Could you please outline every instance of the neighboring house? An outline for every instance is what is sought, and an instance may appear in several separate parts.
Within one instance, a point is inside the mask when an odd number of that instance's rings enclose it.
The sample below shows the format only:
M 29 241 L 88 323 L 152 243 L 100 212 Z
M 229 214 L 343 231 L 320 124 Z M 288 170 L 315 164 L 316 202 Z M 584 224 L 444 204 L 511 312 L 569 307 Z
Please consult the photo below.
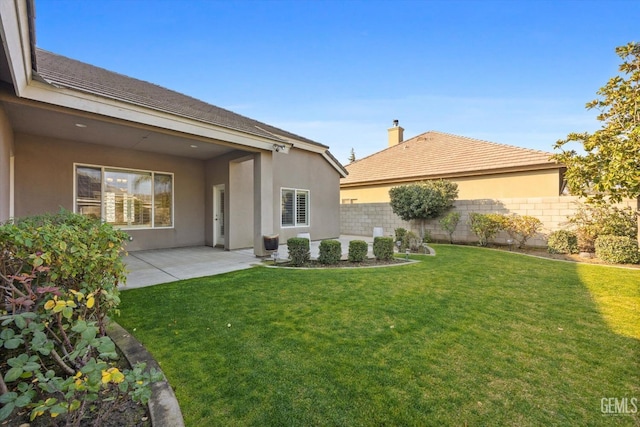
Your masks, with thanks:
M 396 124 L 389 130 L 389 147 L 346 166 L 349 175 L 341 180 L 341 203 L 373 203 L 389 201 L 389 189 L 395 186 L 428 180 L 446 179 L 458 184 L 459 198 L 464 200 L 559 196 L 563 191 L 563 181 L 564 167 L 549 159 L 550 153 L 463 137 L 434 131 L 429 131 L 403 142 L 403 128 Z
M 133 239 L 128 245 L 129 250 L 164 248 L 197 245 L 219 246 L 229 249 L 253 247 L 256 255 L 264 255 L 263 235 L 279 234 L 281 242 L 302 232 L 311 234 L 313 240 L 339 236 L 339 181 L 347 172 L 324 145 L 167 89 L 35 48 L 34 7 L 32 0 L 3 0 L 0 4 L 0 34 L 3 42 L 0 52 L 0 220 L 66 209 L 99 218 L 127 231 Z
M 460 241 L 473 241 L 478 240 L 468 227 L 468 213 L 473 212 L 487 213 L 491 212 L 537 216 L 544 224 L 544 233 L 560 228 L 574 211 L 576 198 L 566 195 L 563 178 L 565 167 L 549 159 L 551 153 L 495 143 L 433 131 L 426 132 L 403 142 L 403 128 L 394 120 L 394 126 L 388 130 L 389 147 L 346 166 L 349 175 L 341 180 L 341 233 L 346 234 L 371 235 L 374 227 L 383 227 L 385 235 L 393 234 L 394 228 L 400 227 L 418 229 L 417 225 L 401 221 L 392 211 L 389 204 L 389 189 L 396 186 L 437 179 L 446 179 L 458 184 L 459 194 L 454 208 L 461 213 L 461 220 L 453 239 Z M 428 228 L 434 238 L 447 239 L 448 235 L 440 228 L 436 221 L 430 221 Z M 532 243 L 541 246 L 545 244 L 543 235 L 539 235 Z M 506 234 L 500 234 L 496 240 L 506 242 Z

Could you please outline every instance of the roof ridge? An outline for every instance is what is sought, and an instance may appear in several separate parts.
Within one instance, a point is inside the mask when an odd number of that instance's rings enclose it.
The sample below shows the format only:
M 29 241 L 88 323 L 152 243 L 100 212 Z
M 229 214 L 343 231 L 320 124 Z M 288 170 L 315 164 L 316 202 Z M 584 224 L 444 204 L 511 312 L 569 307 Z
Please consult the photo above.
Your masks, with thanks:
M 490 141 L 461 135 L 457 135 L 445 132 L 438 131 L 432 130 L 434 131 L 429 131 L 424 133 L 434 132 L 432 133 L 438 133 L 442 135 L 450 136 L 458 138 L 481 142 L 494 145 L 528 151 L 541 154 L 547 154 L 552 155 L 553 153 L 548 152 L 541 150 L 533 149 L 525 147 L 521 147 L 514 145 Z
M 432 130 L 428 130 L 400 143 L 371 154 L 346 166 L 350 174 L 342 183 L 351 184 L 378 181 L 382 179 L 402 179 L 416 177 L 426 180 L 428 176 L 444 176 L 450 174 L 473 173 L 513 169 L 526 170 L 555 167 L 550 159 L 551 153 L 512 145 L 499 143 Z

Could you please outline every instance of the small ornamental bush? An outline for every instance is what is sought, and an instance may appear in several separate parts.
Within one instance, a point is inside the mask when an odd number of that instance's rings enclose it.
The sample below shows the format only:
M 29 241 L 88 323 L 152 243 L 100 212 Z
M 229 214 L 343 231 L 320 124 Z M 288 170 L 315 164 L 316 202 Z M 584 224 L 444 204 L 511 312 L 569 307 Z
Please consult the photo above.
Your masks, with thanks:
M 578 240 L 575 232 L 568 230 L 558 230 L 551 233 L 548 238 L 547 247 L 548 252 L 554 254 L 573 254 L 578 253 Z
M 397 228 L 394 230 L 395 234 L 395 241 L 398 242 L 398 241 L 402 242 L 404 237 L 407 232 L 408 231 L 404 228 L 399 227 L 401 228 Z
M 542 222 L 537 218 L 532 216 L 515 214 L 508 216 L 504 216 L 503 224 L 503 228 L 516 243 L 518 248 L 524 248 L 527 240 L 534 236 L 542 227 Z
M 453 241 L 453 235 L 455 231 L 460 220 L 460 213 L 458 212 L 452 211 L 440 219 L 439 223 L 443 230 L 447 232 L 449 236 L 449 241 L 452 245 Z
M 368 245 L 366 241 L 360 240 L 352 240 L 349 244 L 348 260 L 351 262 L 362 262 L 366 259 L 368 252 Z
M 294 266 L 301 266 L 308 262 L 310 258 L 310 241 L 306 238 L 302 238 L 294 237 L 287 240 L 288 251 L 291 262 Z
M 30 410 L 30 420 L 46 414 L 69 425 L 79 425 L 82 419 L 88 417 L 98 421 L 108 416 L 108 411 L 126 395 L 145 404 L 150 396 L 149 383 L 160 379 L 156 372 L 145 373 L 142 365 L 135 366 L 133 370 L 119 370 L 112 361 L 118 358 L 114 342 L 106 335 L 107 315 L 116 313 L 119 300 L 117 287 L 126 277 L 121 255 L 125 233 L 97 220 L 64 211 L 57 214 L 20 219 L 0 226 L 0 336 L 0 389 L 4 391 L 0 397 L 0 422 L 17 410 Z M 90 403 L 101 400 L 102 406 Z
M 342 254 L 342 250 L 340 241 L 336 240 L 322 240 L 319 246 L 319 254 L 318 261 L 322 264 L 336 264 L 340 261 Z
M 393 259 L 393 253 L 394 243 L 392 237 L 374 237 L 373 251 L 375 258 L 379 260 L 383 260 L 387 261 Z
M 488 246 L 489 242 L 493 239 L 498 232 L 503 229 L 504 223 L 504 216 L 499 214 L 492 214 L 470 213 L 469 216 L 469 224 L 472 231 L 479 239 L 479 246 Z
M 595 239 L 595 253 L 598 258 L 606 262 L 622 264 L 636 264 L 640 263 L 640 253 L 637 241 L 627 236 L 602 235 Z
M 408 231 L 404 236 L 399 251 L 404 254 L 408 248 L 412 252 L 418 252 L 422 242 L 416 233 L 412 231 Z
M 607 235 L 626 236 L 632 238 L 636 238 L 637 234 L 637 215 L 635 211 L 628 207 L 622 209 L 614 206 L 599 204 L 580 204 L 576 214 L 569 218 L 569 222 L 576 227 L 576 233 L 578 240 L 578 247 L 580 251 L 589 252 L 595 252 L 595 241 L 599 235 Z

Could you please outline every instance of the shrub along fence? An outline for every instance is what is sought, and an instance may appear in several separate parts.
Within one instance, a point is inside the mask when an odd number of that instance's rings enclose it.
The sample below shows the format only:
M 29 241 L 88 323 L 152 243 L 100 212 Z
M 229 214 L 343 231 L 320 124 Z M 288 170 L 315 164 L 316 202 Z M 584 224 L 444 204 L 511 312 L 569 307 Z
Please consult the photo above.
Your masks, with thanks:
M 527 246 L 546 247 L 546 240 L 549 233 L 566 227 L 568 217 L 576 213 L 580 201 L 579 197 L 565 196 L 559 197 L 498 199 L 456 200 L 453 209 L 461 214 L 460 221 L 452 237 L 455 242 L 477 242 L 478 238 L 472 231 L 469 225 L 469 214 L 474 212 L 483 214 L 490 213 L 527 215 L 538 218 L 543 224 L 543 229 L 527 242 Z M 374 227 L 383 227 L 385 236 L 393 236 L 395 228 L 403 228 L 419 232 L 421 224 L 402 220 L 394 214 L 389 203 L 367 203 L 365 204 L 340 204 L 341 216 L 341 234 L 351 235 L 372 236 Z M 434 240 L 443 241 L 449 241 L 449 233 L 440 226 L 439 219 L 427 221 L 425 228 Z M 500 244 L 506 244 L 509 236 L 505 231 L 498 233 L 493 241 Z M 622 207 L 628 206 L 635 209 L 638 205 L 634 199 L 618 205 Z

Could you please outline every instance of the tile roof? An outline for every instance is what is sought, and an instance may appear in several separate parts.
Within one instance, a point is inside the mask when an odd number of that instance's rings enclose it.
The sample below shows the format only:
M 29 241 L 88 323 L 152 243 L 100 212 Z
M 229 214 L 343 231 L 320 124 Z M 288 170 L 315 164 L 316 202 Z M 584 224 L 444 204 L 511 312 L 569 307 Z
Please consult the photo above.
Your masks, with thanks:
M 327 148 L 329 147 L 300 136 L 246 117 L 169 89 L 62 56 L 37 48 L 36 53 L 37 74 L 47 82 L 55 86 L 76 90 L 184 117 L 273 140 L 291 139 Z
M 549 159 L 550 153 L 433 131 L 430 131 L 356 161 L 346 166 L 349 175 L 341 180 L 341 186 L 353 184 L 372 183 L 385 183 L 440 178 L 467 176 L 517 170 L 532 170 L 562 167 Z

